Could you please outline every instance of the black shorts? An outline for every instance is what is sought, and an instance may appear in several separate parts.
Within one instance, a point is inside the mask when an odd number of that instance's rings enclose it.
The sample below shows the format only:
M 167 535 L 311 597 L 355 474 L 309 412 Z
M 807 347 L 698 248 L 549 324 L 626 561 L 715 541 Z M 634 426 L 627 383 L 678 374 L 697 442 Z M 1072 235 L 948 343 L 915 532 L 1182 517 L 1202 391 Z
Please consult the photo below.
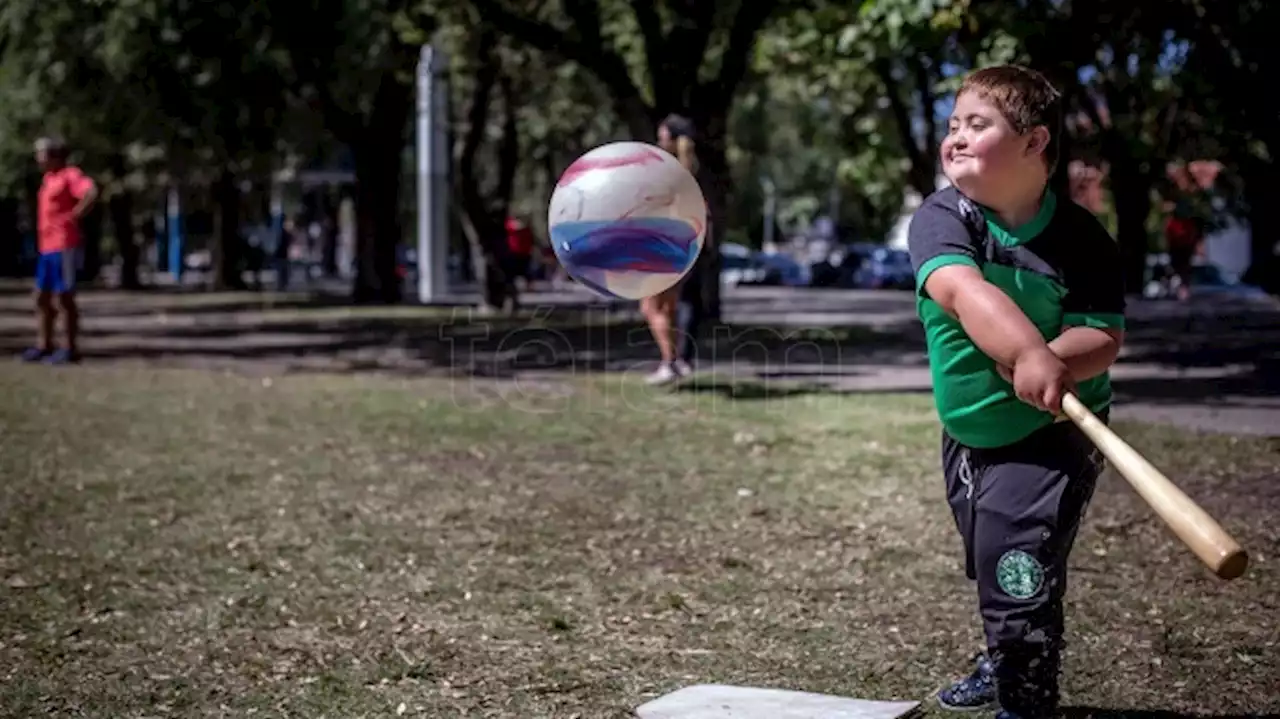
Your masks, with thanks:
M 996 449 L 968 448 L 943 432 L 942 457 L 947 495 L 962 542 L 967 576 L 976 582 L 988 649 L 996 666 L 1001 707 L 1016 714 L 1031 715 L 1057 702 L 1057 675 L 1063 631 L 1063 603 L 1067 582 L 1067 561 L 1081 521 L 1104 466 L 1103 458 L 1090 439 L 1071 422 L 1059 421 L 1014 444 Z

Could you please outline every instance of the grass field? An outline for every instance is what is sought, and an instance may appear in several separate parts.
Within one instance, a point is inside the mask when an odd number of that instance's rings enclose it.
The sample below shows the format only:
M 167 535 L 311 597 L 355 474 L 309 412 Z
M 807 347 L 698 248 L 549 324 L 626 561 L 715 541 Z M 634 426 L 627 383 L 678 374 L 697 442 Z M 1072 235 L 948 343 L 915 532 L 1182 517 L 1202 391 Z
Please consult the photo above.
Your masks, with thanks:
M 936 464 L 937 429 L 927 395 L 798 395 L 655 393 L 617 377 L 534 383 L 299 374 L 270 377 L 207 371 L 88 366 L 63 370 L 0 365 L 0 607 L 0 714 L 6 716 L 171 717 L 622 717 L 648 699 L 694 682 L 744 683 L 876 698 L 922 698 L 963 667 L 981 638 Z M 1280 444 L 1273 440 L 1190 435 L 1167 429 L 1121 424 L 1120 429 L 1254 552 L 1252 573 L 1230 585 L 1212 579 L 1117 476 L 1104 479 L 1074 554 L 1065 692 L 1080 714 L 1100 709 L 1221 715 L 1280 712 Z

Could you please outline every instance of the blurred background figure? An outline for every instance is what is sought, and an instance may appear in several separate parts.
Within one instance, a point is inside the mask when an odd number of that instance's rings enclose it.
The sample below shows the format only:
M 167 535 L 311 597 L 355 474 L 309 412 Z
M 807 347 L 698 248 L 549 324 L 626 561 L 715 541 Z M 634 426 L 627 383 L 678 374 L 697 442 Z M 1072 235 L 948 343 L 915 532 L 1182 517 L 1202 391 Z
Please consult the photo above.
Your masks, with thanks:
M 1103 183 L 1106 170 L 1075 159 L 1069 163 L 1068 170 L 1072 200 L 1096 215 L 1101 215 L 1106 209 Z
M 525 289 L 529 289 L 535 245 L 535 238 L 532 230 L 522 218 L 515 216 L 508 216 L 505 221 L 507 252 L 504 271 L 512 283 L 518 280 L 525 285 Z
M 682 280 L 664 293 L 642 300 L 641 309 L 660 352 L 660 366 L 645 380 L 652 385 L 664 385 L 690 375 L 696 355 L 698 333 L 703 320 L 702 281 L 703 265 L 709 252 L 704 251 Z M 658 145 L 675 156 L 697 178 L 700 169 L 696 153 L 694 124 L 686 117 L 672 113 L 661 122 L 657 131 Z M 708 217 L 707 237 L 711 235 L 710 221 Z
M 98 195 L 95 183 L 78 168 L 68 162 L 69 150 L 65 142 L 58 138 L 44 137 L 35 142 L 35 160 L 43 174 L 38 192 L 37 211 L 38 256 L 35 277 L 35 300 L 37 320 L 37 343 L 22 354 L 23 360 L 30 362 L 45 360 L 59 364 L 79 361 L 78 339 L 79 319 L 75 296 L 77 274 L 80 268 L 81 236 L 80 222 Z M 65 346 L 55 350 L 53 337 L 58 313 L 62 316 L 65 334 Z
M 1166 174 L 1170 184 L 1169 196 L 1165 199 L 1164 208 L 1167 215 L 1164 225 L 1164 238 L 1169 259 L 1170 270 L 1176 283 L 1176 295 L 1179 300 L 1186 300 L 1190 297 L 1191 275 L 1194 260 L 1204 236 L 1205 228 L 1209 220 L 1210 208 L 1204 207 L 1203 194 L 1187 166 L 1179 163 L 1170 163 L 1166 168 Z
M 282 228 L 276 245 L 274 249 L 274 265 L 276 272 L 276 291 L 287 291 L 290 285 L 292 264 L 292 256 L 298 228 L 297 221 L 294 217 L 287 217 L 282 224 Z

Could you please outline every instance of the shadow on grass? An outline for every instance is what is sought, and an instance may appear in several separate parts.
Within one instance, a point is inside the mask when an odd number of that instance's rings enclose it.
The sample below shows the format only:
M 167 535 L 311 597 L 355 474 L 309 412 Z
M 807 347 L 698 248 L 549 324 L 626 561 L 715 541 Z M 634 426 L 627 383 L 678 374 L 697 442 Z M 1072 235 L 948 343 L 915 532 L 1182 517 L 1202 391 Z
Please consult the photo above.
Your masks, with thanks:
M 1235 407 L 1258 407 L 1275 405 L 1280 395 L 1280 358 L 1259 358 L 1255 356 L 1254 361 L 1244 369 L 1217 377 L 1199 378 L 1187 377 L 1115 378 L 1111 384 L 1120 402 L 1139 402 L 1163 404 L 1201 404 L 1218 408 Z
M 133 359 L 207 364 L 269 362 L 289 371 L 440 373 L 502 378 L 532 371 L 561 374 L 648 370 L 656 364 L 658 349 L 633 304 L 595 302 L 562 294 L 555 300 L 530 295 L 530 304 L 516 316 L 486 316 L 461 307 L 352 306 L 346 296 L 329 294 L 219 293 L 159 289 L 140 292 L 90 291 L 84 295 L 83 350 L 87 361 Z M 919 323 L 894 313 L 903 303 L 889 294 L 853 293 L 835 300 L 822 293 L 798 291 L 771 297 L 744 296 L 732 299 L 732 317 L 747 320 L 704 329 L 698 345 L 697 364 L 727 369 L 734 377 L 756 381 L 757 385 L 693 383 L 682 391 L 719 393 L 727 398 L 749 400 L 798 395 L 865 392 L 879 381 L 860 381 L 865 366 L 876 365 L 881 374 L 927 365 Z M 1134 351 L 1124 362 L 1183 368 L 1245 368 L 1233 374 L 1208 379 L 1172 377 L 1116 378 L 1114 385 L 1121 402 L 1198 403 L 1215 406 L 1260 406 L 1280 396 L 1280 333 L 1263 330 L 1279 326 L 1274 318 L 1228 317 L 1187 320 L 1156 315 L 1135 320 L 1129 334 Z M 31 312 L 23 290 L 0 286 L 0 352 L 18 352 L 32 341 Z M 889 381 L 894 391 L 928 391 L 922 379 L 909 386 Z
M 774 384 L 766 382 L 743 380 L 734 381 L 709 379 L 689 381 L 676 386 L 674 391 L 695 394 L 717 394 L 726 399 L 738 401 L 763 401 L 815 395 L 824 396 L 854 394 L 925 394 L 931 391 L 928 387 L 894 386 L 879 388 L 858 387 L 852 388 L 814 382 L 787 384 Z M 845 377 L 855 374 L 846 372 Z
M 1059 715 L 1064 719 L 1280 719 L 1280 714 L 1273 713 L 1263 714 L 1232 714 L 1228 715 L 1184 713 L 1156 710 L 1136 710 L 1106 709 L 1083 706 L 1079 707 L 1064 707 Z
M 533 371 L 565 373 L 637 370 L 654 366 L 659 353 L 650 332 L 633 311 L 583 303 L 532 306 L 513 316 L 490 316 L 464 309 L 412 307 L 354 308 L 344 302 L 245 298 L 195 298 L 195 304 L 156 302 L 153 296 L 134 298 L 118 293 L 101 293 L 85 305 L 82 350 L 86 360 L 266 361 L 321 371 L 393 370 L 454 371 L 493 377 Z M 698 345 L 698 364 L 781 368 L 802 367 L 819 374 L 841 366 L 901 360 L 905 353 L 916 365 L 924 362 L 922 347 L 912 327 L 781 327 L 764 325 L 724 324 L 704 329 Z M 30 312 L 22 308 L 20 317 L 0 324 L 0 350 L 18 351 L 31 341 Z M 7 311 L 15 314 L 20 309 L 9 303 Z

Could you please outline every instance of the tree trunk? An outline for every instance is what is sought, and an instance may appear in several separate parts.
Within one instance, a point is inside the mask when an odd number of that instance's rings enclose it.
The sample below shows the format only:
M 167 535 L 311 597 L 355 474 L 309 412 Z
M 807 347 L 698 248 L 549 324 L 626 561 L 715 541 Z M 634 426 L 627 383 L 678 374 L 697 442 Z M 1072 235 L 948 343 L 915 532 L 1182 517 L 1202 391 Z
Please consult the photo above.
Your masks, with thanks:
M 500 63 L 495 53 L 498 40 L 497 33 L 483 29 L 475 39 L 473 85 L 466 116 L 467 131 L 463 138 L 458 156 L 455 192 L 461 211 L 462 229 L 469 242 L 473 266 L 484 304 L 494 310 L 518 305 L 518 292 L 512 277 L 508 277 L 503 263 L 507 255 L 501 219 L 505 214 L 513 187 L 519 151 L 512 91 L 508 80 L 502 77 Z M 503 135 L 498 152 L 500 163 L 496 202 L 489 202 L 480 186 L 475 166 L 486 135 L 494 86 L 500 86 L 506 106 L 503 125 Z
M 1276 244 L 1280 234 L 1280 206 L 1275 199 L 1280 192 L 1280 181 L 1275 164 L 1254 157 L 1240 164 L 1251 235 L 1251 263 L 1243 279 L 1259 286 L 1274 294 L 1280 294 L 1280 259 L 1276 255 Z
M 384 72 L 374 99 L 369 119 L 352 148 L 355 157 L 357 226 L 356 273 L 352 296 L 356 303 L 398 304 L 403 294 L 402 282 L 397 272 L 398 251 L 402 238 L 399 209 L 403 170 L 402 162 L 409 116 L 414 97 L 414 85 L 400 81 L 397 74 L 413 70 L 416 54 L 411 48 L 399 47 L 397 65 Z
M 935 110 L 936 100 L 934 92 L 935 73 L 933 60 L 923 53 L 918 53 L 912 60 L 917 94 L 917 102 L 923 122 L 923 145 L 920 165 L 913 168 L 915 189 L 926 197 L 936 190 L 940 161 L 940 139 Z
M 931 195 L 935 189 L 937 167 L 936 150 L 927 144 L 922 150 L 913 130 L 913 120 L 911 110 L 904 99 L 900 81 L 894 77 L 894 66 L 888 58 L 881 58 L 875 62 L 874 67 L 883 87 L 900 139 L 909 164 L 908 179 L 914 189 L 923 196 Z
M 134 209 L 134 198 L 132 192 L 126 189 L 114 193 L 108 201 L 108 210 L 115 239 L 120 254 L 121 264 L 119 283 L 120 289 L 135 290 L 142 287 L 139 275 L 140 249 L 136 241 L 133 213 Z
M 503 101 L 502 132 L 498 147 L 498 179 L 494 194 L 495 209 L 500 218 L 504 218 L 508 215 L 520 161 L 520 147 L 518 127 L 518 102 L 511 78 L 504 73 L 499 78 L 498 84 Z
M 240 229 L 240 195 L 234 172 L 228 168 L 224 168 L 215 182 L 213 189 L 214 200 L 218 210 L 213 262 L 213 282 L 216 290 L 242 290 L 247 288 L 243 278 L 244 241 Z
M 325 277 L 336 277 L 338 273 L 338 236 L 337 209 L 334 203 L 332 191 L 326 189 L 317 205 L 320 218 L 322 253 L 322 272 Z
M 20 203 L 16 198 L 4 197 L 0 199 L 0 276 L 11 277 L 19 276 L 19 254 L 21 250 L 22 238 L 18 226 L 19 211 Z
M 708 217 L 710 225 L 697 265 L 693 270 L 702 272 L 702 294 L 705 316 L 709 322 L 720 322 L 722 315 L 722 307 L 720 247 L 727 228 L 727 210 L 732 189 L 732 181 L 726 155 L 724 133 L 713 131 L 724 127 L 725 117 L 706 122 L 709 129 L 707 138 L 699 147 L 700 182 L 708 207 Z
M 398 144 L 372 137 L 364 146 L 355 148 L 356 194 L 356 273 L 353 290 L 353 300 L 358 303 L 394 304 L 402 299 L 402 284 L 397 272 L 397 252 L 401 237 L 398 213 L 400 183 L 400 154 Z
M 1109 156 L 1111 186 L 1117 218 L 1117 241 L 1120 247 L 1126 290 L 1132 293 L 1140 292 L 1145 278 L 1146 262 L 1150 240 L 1146 223 L 1151 211 L 1151 181 L 1128 153 L 1112 152 Z

